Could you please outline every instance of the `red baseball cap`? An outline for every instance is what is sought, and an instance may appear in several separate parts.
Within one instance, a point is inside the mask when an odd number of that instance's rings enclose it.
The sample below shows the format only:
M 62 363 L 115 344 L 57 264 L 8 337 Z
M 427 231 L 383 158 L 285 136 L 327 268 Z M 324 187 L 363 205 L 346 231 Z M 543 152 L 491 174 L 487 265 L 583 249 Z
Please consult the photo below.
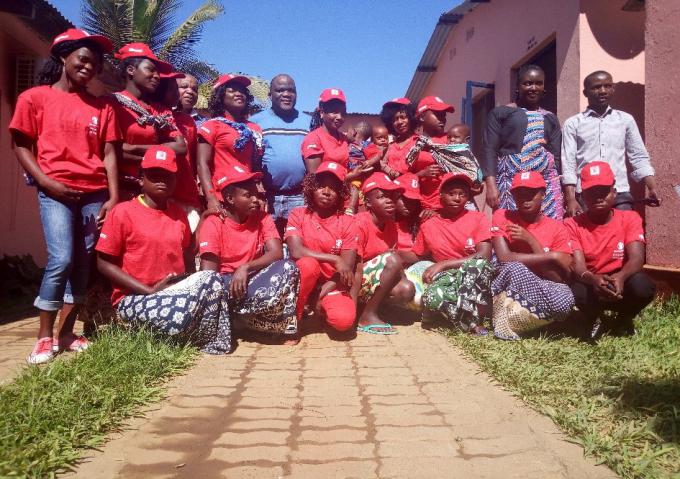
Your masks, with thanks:
M 319 97 L 319 102 L 327 102 L 331 100 L 338 100 L 346 104 L 346 98 L 344 93 L 341 89 L 337 88 L 327 88 L 322 91 Z
M 213 86 L 213 89 L 216 89 L 226 83 L 233 82 L 241 85 L 247 87 L 251 84 L 251 80 L 247 77 L 243 75 L 239 75 L 232 73 L 220 75 Z
M 615 176 L 609 164 L 603 161 L 594 161 L 587 164 L 580 172 L 581 182 L 581 189 L 584 190 L 597 186 L 607 186 L 612 187 L 615 183 Z
M 57 45 L 65 41 L 73 41 L 86 39 L 95 43 L 101 48 L 104 53 L 111 53 L 113 46 L 111 41 L 107 37 L 100 35 L 92 35 L 83 30 L 72 28 L 56 36 L 53 40 L 51 48 L 52 50 Z
M 420 114 L 428 110 L 437 111 L 445 111 L 451 113 L 453 113 L 455 110 L 454 106 L 443 101 L 440 97 L 436 96 L 427 96 L 420 100 L 417 107 L 417 113 Z
M 165 146 L 159 145 L 158 146 L 154 146 L 148 149 L 144 155 L 141 164 L 141 169 L 160 168 L 173 173 L 177 172 L 176 154 L 173 150 Z
M 187 77 L 184 73 L 175 71 L 173 71 L 169 73 L 161 73 L 160 76 L 161 79 L 175 79 Z
M 315 173 L 317 175 L 324 173 L 330 173 L 337 177 L 339 180 L 344 182 L 347 174 L 346 168 L 341 164 L 336 162 L 328 161 L 323 161 L 318 167 Z
M 419 185 L 419 181 L 417 175 L 410 173 L 406 173 L 393 180 L 395 184 L 403 188 L 403 196 L 410 199 L 417 200 L 422 200 Z
M 232 165 L 227 168 L 227 173 L 220 178 L 216 180 L 216 186 L 221 189 L 231 184 L 239 183 L 253 179 L 258 180 L 262 178 L 262 173 L 249 171 L 242 167 L 237 165 Z
M 473 180 L 468 175 L 463 173 L 459 173 L 449 172 L 442 176 L 441 182 L 438 189 L 438 190 L 441 195 L 441 191 L 446 183 L 456 180 L 460 180 L 471 186 L 469 187 L 473 186 Z
M 403 105 L 409 105 L 411 104 L 411 100 L 405 97 L 398 97 L 388 101 L 383 104 L 383 108 L 384 108 L 388 105 L 392 104 Z
M 362 184 L 362 192 L 364 195 L 375 189 L 380 189 L 386 191 L 404 191 L 405 188 L 394 182 L 383 172 L 376 172 L 369 176 Z
M 129 43 L 120 48 L 118 52 L 114 56 L 116 59 L 121 60 L 138 57 L 146 58 L 152 61 L 156 66 L 159 74 L 168 74 L 173 72 L 173 66 L 169 63 L 159 60 L 149 46 L 144 43 Z
M 520 171 L 514 175 L 511 185 L 510 191 L 519 188 L 524 188 L 537 189 L 546 188 L 546 183 L 543 177 L 539 172 L 533 171 Z

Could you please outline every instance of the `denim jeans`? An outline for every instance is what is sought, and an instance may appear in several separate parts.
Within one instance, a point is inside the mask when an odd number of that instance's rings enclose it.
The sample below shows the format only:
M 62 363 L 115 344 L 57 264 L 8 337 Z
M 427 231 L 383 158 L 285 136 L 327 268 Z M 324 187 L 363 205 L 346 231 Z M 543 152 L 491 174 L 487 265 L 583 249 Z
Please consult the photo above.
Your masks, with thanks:
M 269 193 L 267 197 L 270 214 L 274 220 L 280 219 L 287 219 L 291 210 L 305 205 L 304 200 L 304 196 L 301 194 L 285 195 L 279 194 L 279 195 Z
M 65 304 L 82 304 L 85 299 L 89 274 L 97 233 L 97 216 L 103 204 L 108 198 L 108 189 L 95 192 L 83 194 L 78 201 L 65 203 L 47 196 L 44 192 L 38 191 L 39 206 L 48 258 L 38 296 L 34 302 L 34 306 L 45 311 L 57 311 Z

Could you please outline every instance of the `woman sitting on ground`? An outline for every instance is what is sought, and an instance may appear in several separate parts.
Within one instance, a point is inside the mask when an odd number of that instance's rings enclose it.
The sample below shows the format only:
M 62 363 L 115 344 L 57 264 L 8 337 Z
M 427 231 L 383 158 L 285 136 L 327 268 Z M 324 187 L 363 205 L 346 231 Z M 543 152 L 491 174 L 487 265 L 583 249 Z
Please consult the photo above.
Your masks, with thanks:
M 314 173 L 308 173 L 303 182 L 303 192 L 307 206 L 293 209 L 289 216 L 285 238 L 291 257 L 295 260 L 300 271 L 299 314 L 313 291 L 317 290 L 316 298 L 310 302 L 315 305 L 314 309 L 325 315 L 327 323 L 336 331 L 347 331 L 353 327 L 356 317 L 356 308 L 355 299 L 349 294 L 353 283 L 359 233 L 354 218 L 343 213 L 345 200 L 350 196 L 345 182 L 346 170 L 341 164 L 333 162 L 322 162 Z
M 544 178 L 539 172 L 518 172 L 513 178 L 510 189 L 517 207 L 516 211 L 501 209 L 495 211 L 492 220 L 492 242 L 499 263 L 492 283 L 494 335 L 499 338 L 516 340 L 553 321 L 565 319 L 573 307 L 574 299 L 567 282 L 569 278 L 572 259 L 572 251 L 568 232 L 564 224 L 543 214 L 542 209 L 546 185 Z
M 360 275 L 355 284 L 359 289 L 358 300 L 364 307 L 358 321 L 358 331 L 377 334 L 391 334 L 396 333 L 392 326 L 381 320 L 377 313 L 378 307 L 386 300 L 394 304 L 407 304 L 414 296 L 414 285 L 406 279 L 402 261 L 395 251 L 398 241 L 398 229 L 395 219 L 396 211 L 395 203 L 404 189 L 391 181 L 385 173 L 379 172 L 373 174 L 364 181 L 362 188 L 367 211 L 357 214 L 356 219 L 359 230 L 359 253 L 361 261 L 356 269 Z
M 484 213 L 466 210 L 465 206 L 471 197 L 472 179 L 466 174 L 447 173 L 442 179 L 440 190 L 441 209 L 439 215 L 433 217 L 422 224 L 411 254 L 402 253 L 408 262 L 414 263 L 431 257 L 435 262 L 425 269 L 422 280 L 427 285 L 422 298 L 424 313 L 424 321 L 430 317 L 432 312 L 444 315 L 447 320 L 463 330 L 476 335 L 484 335 L 488 332 L 481 326 L 491 301 L 491 291 L 490 284 L 493 271 L 489 261 L 491 256 L 490 224 Z
M 194 261 L 194 249 L 191 243 L 191 233 L 185 212 L 170 200 L 176 181 L 177 164 L 174 151 L 164 146 L 147 149 L 142 161 L 142 194 L 113 208 L 105 221 L 96 249 L 98 253 L 97 265 L 100 272 L 111 281 L 113 287 L 112 302 L 122 320 L 133 325 L 147 326 L 158 332 L 183 340 L 189 340 L 208 354 L 226 354 L 232 351 L 231 325 L 226 295 L 219 275 L 213 271 L 200 271 L 184 278 L 187 265 Z
M 243 319 L 249 328 L 259 331 L 285 335 L 290 338 L 295 338 L 298 331 L 296 312 L 296 302 L 298 298 L 299 272 L 293 261 L 283 259 L 282 242 L 272 218 L 261 210 L 256 182 L 263 176 L 258 172 L 248 172 L 240 166 L 232 166 L 224 170 L 225 179 L 222 184 L 223 207 L 226 213 L 224 218 L 214 215 L 208 216 L 201 224 L 198 236 L 202 270 L 218 271 L 222 276 L 225 289 L 228 293 L 230 309 L 235 318 Z
M 645 238 L 641 218 L 637 212 L 613 209 L 616 198 L 615 179 L 610 166 L 605 162 L 598 161 L 589 163 L 580 173 L 583 200 L 586 206 L 586 212 L 566 221 L 574 251 L 574 276 L 576 280 L 571 286 L 579 313 L 587 327 L 590 339 L 608 331 L 620 335 L 631 335 L 635 332 L 633 320 L 654 298 L 655 285 L 642 270 L 645 260 Z M 603 310 L 611 310 L 617 313 L 615 318 L 608 320 L 602 317 Z
M 259 171 L 263 148 L 262 132 L 260 126 L 247 120 L 254 98 L 247 88 L 251 83 L 250 79 L 244 76 L 229 74 L 218 76 L 208 103 L 212 118 L 202 123 L 198 131 L 197 164 L 198 175 L 207 203 L 207 209 L 212 213 L 226 214 L 221 202 L 221 192 L 226 172 L 233 166 L 239 166 L 247 171 Z

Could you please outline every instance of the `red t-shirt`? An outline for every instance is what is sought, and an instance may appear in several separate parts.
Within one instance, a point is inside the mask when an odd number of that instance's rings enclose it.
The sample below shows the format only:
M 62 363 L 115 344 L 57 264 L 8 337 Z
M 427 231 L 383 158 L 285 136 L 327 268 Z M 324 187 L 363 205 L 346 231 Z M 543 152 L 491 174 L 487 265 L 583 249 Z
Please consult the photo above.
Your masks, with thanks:
M 292 210 L 289 215 L 284 239 L 294 236 L 301 237 L 305 247 L 321 253 L 338 255 L 345 250 L 359 250 L 358 241 L 359 232 L 354 217 L 343 214 L 338 214 L 325 218 L 321 218 L 314 212 L 305 207 L 299 207 Z M 321 271 L 325 278 L 330 279 L 336 271 L 333 264 L 321 262 Z
M 397 231 L 398 235 L 397 246 L 396 250 L 411 251 L 414 245 L 414 240 L 411 229 L 411 223 L 407 220 L 401 220 L 397 222 Z
M 402 174 L 412 171 L 406 162 L 406 157 L 418 138 L 418 136 L 413 135 L 402 144 L 400 145 L 396 142 L 389 144 L 385 157 L 386 162 L 388 166 Z
M 224 177 L 230 166 L 239 166 L 248 171 L 252 171 L 253 167 L 253 159 L 262 152 L 257 151 L 256 147 L 253 142 L 248 142 L 242 150 L 237 150 L 235 146 L 236 140 L 240 137 L 240 133 L 232 127 L 215 119 L 211 119 L 203 123 L 198 130 L 198 136 L 204 140 L 212 146 L 214 150 L 213 172 L 212 176 L 213 186 L 220 197 L 219 193 L 221 189 L 221 179 Z M 246 124 L 249 129 L 261 136 L 263 130 L 255 123 L 247 121 Z
M 323 125 L 307 134 L 302 143 L 301 149 L 303 160 L 313 156 L 321 156 L 321 161 L 332 161 L 341 164 L 348 168 L 349 156 L 349 143 L 343 134 L 339 139 L 330 134 Z
M 597 274 L 605 274 L 614 272 L 622 268 L 625 262 L 625 245 L 637 241 L 645 243 L 645 239 L 641 217 L 635 211 L 624 211 L 613 209 L 613 216 L 609 222 L 603 225 L 597 225 L 589 220 L 587 214 L 582 214 L 565 220 L 565 225 L 569 231 L 573 249 L 583 252 L 588 270 Z
M 116 120 L 115 112 L 110 100 L 106 98 L 97 98 L 85 92 L 71 93 L 55 89 L 50 86 L 39 86 L 23 92 L 18 98 L 15 111 L 8 129 L 23 133 L 37 144 L 36 160 L 40 168 L 47 176 L 72 188 L 87 192 L 101 190 L 107 187 L 106 171 L 103 163 L 105 143 L 119 141 L 121 136 Z
M 366 211 L 355 215 L 356 221 L 359 231 L 359 247 L 358 252 L 364 262 L 368 261 L 379 255 L 396 248 L 398 240 L 398 236 L 397 225 L 395 221 L 387 221 L 382 231 L 374 223 L 370 212 Z
M 227 218 L 222 219 L 217 216 L 211 215 L 202 223 L 199 233 L 199 251 L 201 255 L 208 253 L 214 254 L 219 258 L 220 268 L 220 273 L 232 273 L 240 266 L 249 262 L 263 255 L 265 247 L 265 242 L 271 239 L 280 239 L 279 235 L 273 220 L 269 215 L 263 212 L 257 212 L 249 217 L 245 223 L 241 224 Z
M 421 224 L 413 249 L 414 253 L 419 256 L 431 254 L 435 262 L 453 259 L 459 259 L 475 253 L 477 244 L 490 239 L 490 223 L 487 217 L 481 212 L 465 210 L 454 219 L 449 219 L 439 216 L 435 216 Z
M 176 204 L 169 202 L 166 210 L 157 210 L 143 205 L 138 197 L 117 205 L 108 213 L 96 246 L 97 251 L 115 257 L 117 265 L 125 272 L 144 284 L 152 286 L 171 273 L 182 274 L 186 271 L 182 251 L 189 246 L 191 239 L 191 231 L 184 211 Z M 113 283 L 112 304 L 116 304 L 131 292 Z
M 151 125 L 140 125 L 137 121 L 139 115 L 125 107 L 114 99 L 113 104 L 116 111 L 117 120 L 121 130 L 124 143 L 132 145 L 156 145 L 173 141 L 173 139 L 181 135 L 174 122 L 171 110 L 163 105 L 157 103 L 147 104 L 131 95 L 127 90 L 118 92 L 139 105 L 153 115 L 161 115 L 168 116 L 169 120 L 173 127 L 164 129 L 160 134 L 157 129 Z M 132 176 L 136 177 L 140 177 L 140 162 L 130 161 L 120 158 L 118 165 L 119 174 Z
M 439 189 L 441 182 L 441 176 L 436 177 L 420 177 L 419 181 L 423 207 L 437 210 L 441 208 Z M 411 172 L 416 173 L 436 163 L 431 153 L 426 151 L 421 151 L 411 167 Z M 449 143 L 447 135 L 437 137 L 430 137 L 431 141 L 436 144 L 445 144 Z
M 499 209 L 494 212 L 492 218 L 491 237 L 504 237 L 511 251 L 517 253 L 523 253 L 528 254 L 532 253 L 531 248 L 525 242 L 513 242 L 510 238 L 507 232 L 507 227 L 512 224 L 515 224 L 523 227 L 536 238 L 545 252 L 554 251 L 572 254 L 572 249 L 568 231 L 562 222 L 555 220 L 544 215 L 540 215 L 539 220 L 535 223 L 525 223 L 517 211 L 511 211 L 503 209 Z
M 374 159 L 377 156 L 382 157 L 383 150 L 379 147 L 373 143 L 370 143 L 363 149 L 364 157 L 368 160 Z
M 175 121 L 180 132 L 186 141 L 187 149 L 187 155 L 177 155 L 177 163 L 178 169 L 176 175 L 176 187 L 173 196 L 176 200 L 190 205 L 196 207 L 200 206 L 199 192 L 196 180 L 196 162 L 197 130 L 196 125 L 191 115 L 181 112 L 174 112 Z

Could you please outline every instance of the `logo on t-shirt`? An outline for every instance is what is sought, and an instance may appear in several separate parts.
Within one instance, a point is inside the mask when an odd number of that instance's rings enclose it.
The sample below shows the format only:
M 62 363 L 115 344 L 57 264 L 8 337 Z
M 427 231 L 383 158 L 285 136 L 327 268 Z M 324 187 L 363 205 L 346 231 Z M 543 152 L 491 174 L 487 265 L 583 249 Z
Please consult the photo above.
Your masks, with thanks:
M 475 244 L 473 238 L 469 238 L 466 240 L 465 251 L 468 253 L 475 253 L 476 251 Z
M 336 239 L 334 247 L 331 250 L 331 254 L 338 255 L 340 254 L 343 241 L 340 239 Z
M 98 126 L 98 117 L 96 116 L 92 116 L 89 124 L 87 128 L 88 128 L 88 134 L 93 136 L 97 136 L 98 134 L 99 127 Z
M 543 250 L 545 252 L 549 252 L 550 250 L 550 248 L 548 247 L 544 247 Z
M 624 245 L 623 241 L 619 241 L 616 246 L 616 248 L 613 253 L 613 259 L 623 259 L 624 257 Z

